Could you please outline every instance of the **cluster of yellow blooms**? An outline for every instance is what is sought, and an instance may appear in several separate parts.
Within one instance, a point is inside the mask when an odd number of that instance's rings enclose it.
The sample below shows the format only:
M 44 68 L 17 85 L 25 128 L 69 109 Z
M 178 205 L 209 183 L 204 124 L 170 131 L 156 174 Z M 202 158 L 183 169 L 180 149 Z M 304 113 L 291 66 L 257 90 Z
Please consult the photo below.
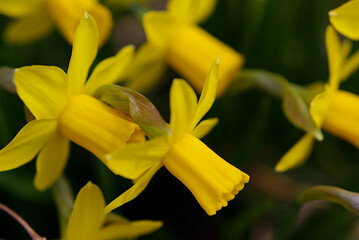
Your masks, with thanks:
M 106 7 L 95 0 L 4 0 L 0 6 L 0 13 L 16 19 L 5 28 L 4 37 L 6 41 L 19 44 L 31 42 L 49 33 L 56 26 L 70 44 L 74 44 L 67 73 L 58 67 L 33 65 L 15 69 L 13 79 L 19 96 L 34 118 L 26 124 L 9 144 L 0 151 L 0 171 L 7 171 L 22 166 L 37 156 L 34 184 L 38 190 L 44 190 L 52 186 L 63 173 L 70 151 L 70 140 L 97 156 L 113 173 L 134 181 L 134 185 L 107 205 L 99 188 L 90 182 L 79 191 L 67 228 L 65 239 L 111 239 L 135 237 L 158 229 L 163 223 L 154 221 L 120 222 L 104 225 L 107 214 L 138 196 L 146 187 L 153 175 L 163 166 L 188 188 L 208 215 L 213 215 L 228 204 L 249 180 L 249 176 L 227 162 L 210 149 L 199 139 L 206 135 L 219 121 L 215 118 L 200 121 L 210 109 L 216 98 L 221 95 L 240 72 L 244 61 L 243 56 L 196 25 L 206 19 L 215 8 L 216 0 L 169 0 L 166 11 L 150 12 L 144 15 L 143 22 L 147 40 L 135 53 L 134 46 L 126 46 L 113 57 L 104 60 L 97 65 L 89 77 L 88 72 L 94 61 L 99 47 L 103 45 L 110 35 L 113 24 L 111 13 Z M 326 38 L 330 76 L 325 91 L 317 95 L 311 102 L 309 111 L 318 129 L 323 128 L 359 147 L 359 97 L 351 93 L 338 90 L 339 83 L 347 78 L 357 68 L 354 57 L 349 59 L 348 41 L 342 43 L 332 27 L 327 27 Z M 126 86 L 141 91 L 154 87 L 161 74 L 166 63 L 184 77 L 201 96 L 198 101 L 196 93 L 184 79 L 174 79 L 170 91 L 170 124 L 164 123 L 161 117 L 153 121 L 148 119 L 155 118 L 156 110 L 148 111 L 139 117 L 132 116 L 143 109 L 154 107 L 137 94 L 130 95 L 135 101 L 127 100 L 126 104 L 132 106 L 129 112 L 112 105 L 98 97 L 98 91 L 101 87 L 116 83 L 124 79 L 132 79 Z M 329 13 L 331 22 L 335 29 L 349 38 L 359 39 L 359 32 L 356 23 L 359 15 L 351 10 L 359 8 L 359 0 L 353 0 Z M 315 136 L 308 132 L 276 165 L 276 171 L 284 171 L 302 164 L 309 156 Z M 157 67 L 148 70 L 148 62 Z M 156 134 L 150 134 L 150 130 L 154 130 Z

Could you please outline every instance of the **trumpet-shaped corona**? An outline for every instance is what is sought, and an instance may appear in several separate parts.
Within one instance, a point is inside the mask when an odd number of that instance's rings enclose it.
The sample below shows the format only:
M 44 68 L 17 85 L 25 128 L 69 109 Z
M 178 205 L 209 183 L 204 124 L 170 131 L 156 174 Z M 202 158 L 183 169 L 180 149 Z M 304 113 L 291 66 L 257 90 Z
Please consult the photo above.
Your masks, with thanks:
M 227 206 L 229 200 L 232 200 L 237 193 L 243 189 L 245 183 L 249 181 L 249 176 L 233 166 L 220 157 L 197 138 L 190 134 L 186 134 L 181 138 L 170 146 L 169 150 L 162 160 L 165 167 L 188 188 L 208 215 L 213 215 L 223 207 Z
M 123 145 L 128 142 L 131 142 L 133 138 L 140 142 L 145 141 L 145 136 L 142 130 L 127 116 L 121 112 L 103 103 L 91 96 L 83 94 L 80 94 L 71 98 L 69 103 L 62 112 L 59 118 L 59 128 L 63 135 L 77 144 L 83 147 L 91 152 L 101 159 L 105 153 L 112 151 L 118 147 Z
M 324 129 L 333 134 L 348 141 L 358 148 L 359 148 L 359 96 L 349 92 L 339 90 L 333 95 L 329 109 L 324 120 Z
M 201 92 L 203 88 L 206 77 L 207 71 L 215 59 L 219 58 L 221 62 L 219 73 L 219 78 L 217 96 L 221 95 L 239 73 L 244 62 L 244 57 L 229 46 L 219 40 L 198 26 L 198 24 L 204 21 L 212 12 L 216 4 L 216 0 L 169 0 L 167 4 L 167 11 L 152 11 L 145 14 L 143 20 L 143 24 L 148 42 L 141 47 L 138 52 L 138 57 L 135 61 L 134 67 L 130 69 L 129 80 L 129 85 L 141 90 L 153 87 L 159 77 L 163 72 L 166 62 L 170 66 L 191 83 L 197 92 Z M 142 72 L 147 72 L 146 78 L 151 80 L 143 81 Z
M 143 142 L 145 139 L 143 131 L 129 117 L 94 98 L 92 94 L 100 87 L 107 84 L 113 83 L 119 79 L 133 58 L 134 47 L 130 46 L 123 48 L 118 54 L 99 63 L 94 69 L 87 81 L 88 71 L 97 53 L 99 36 L 95 21 L 89 14 L 85 14 L 80 22 L 75 35 L 72 54 L 67 74 L 59 68 L 52 66 L 29 66 L 16 69 L 14 75 L 14 81 L 17 93 L 31 113 L 34 119 L 28 123 L 6 147 L 0 150 L 0 171 L 9 170 L 20 166 L 30 161 L 37 155 L 35 186 L 42 191 L 52 185 L 61 174 L 66 164 L 69 152 L 69 140 L 73 141 L 91 152 L 104 161 L 103 155 L 130 142 Z
M 105 156 L 108 165 L 116 174 L 135 180 L 135 185 L 106 206 L 105 211 L 107 213 L 133 199 L 143 191 L 157 170 L 164 166 L 190 190 L 200 205 L 208 215 L 213 215 L 223 207 L 227 205 L 229 200 L 233 199 L 249 180 L 249 176 L 227 162 L 215 153 L 203 143 L 199 139 L 208 133 L 218 121 L 216 118 L 199 122 L 211 107 L 215 99 L 218 82 L 218 60 L 212 66 L 207 76 L 201 96 L 198 102 L 196 94 L 187 82 L 181 79 L 175 79 L 170 90 L 170 96 L 171 118 L 168 131 L 143 143 L 131 144 L 118 149 Z
M 170 40 L 167 48 L 165 57 L 170 66 L 172 67 L 186 78 L 199 93 L 202 90 L 204 81 L 202 80 L 206 78 L 207 72 L 215 59 L 219 58 L 221 62 L 219 73 L 219 78 L 217 95 L 221 95 L 223 92 L 231 82 L 235 75 L 239 73 L 244 61 L 243 56 L 202 29 L 194 25 L 184 25 L 178 28 L 173 35 L 173 38 Z

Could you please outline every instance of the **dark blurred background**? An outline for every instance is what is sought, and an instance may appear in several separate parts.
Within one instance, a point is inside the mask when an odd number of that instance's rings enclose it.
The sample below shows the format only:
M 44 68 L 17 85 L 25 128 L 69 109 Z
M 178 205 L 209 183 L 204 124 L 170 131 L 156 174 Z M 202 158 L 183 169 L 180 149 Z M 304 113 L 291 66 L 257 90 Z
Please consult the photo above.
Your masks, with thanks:
M 202 140 L 226 160 L 250 175 L 251 180 L 229 205 L 210 218 L 206 215 L 188 189 L 164 168 L 157 173 L 143 193 L 136 199 L 115 211 L 131 220 L 143 219 L 164 220 L 164 227 L 153 234 L 141 237 L 140 239 L 241 239 L 261 240 L 282 239 L 359 239 L 359 222 L 356 215 L 337 205 L 320 202 L 312 202 L 300 208 L 294 201 L 296 194 L 309 187 L 320 184 L 337 186 L 353 191 L 359 191 L 359 151 L 349 143 L 324 132 L 324 142 L 316 142 L 309 160 L 301 167 L 283 174 L 275 173 L 274 166 L 281 157 L 304 133 L 289 123 L 282 113 L 280 100 L 255 89 L 241 93 L 226 95 L 217 100 L 207 117 L 218 117 L 220 121 L 216 128 Z M 317 81 L 327 81 L 328 71 L 324 39 L 325 28 L 328 24 L 328 11 L 347 1 L 328 0 L 219 0 L 215 12 L 202 27 L 209 32 L 244 55 L 246 59 L 245 68 L 263 69 L 281 74 L 292 82 L 304 85 Z M 17 169 L 0 173 L 0 202 L 5 204 L 22 216 L 40 235 L 51 239 L 60 236 L 56 209 L 50 191 L 38 192 L 32 183 L 35 172 L 35 160 Z M 16 67 L 37 64 L 58 66 L 66 70 L 72 49 L 58 32 L 54 31 L 50 36 L 36 43 L 22 47 L 9 45 L 0 40 L 0 66 Z M 72 153 L 65 172 L 72 185 L 75 194 L 90 180 L 100 186 L 108 203 L 131 186 L 131 182 L 114 175 L 99 161 L 84 149 L 72 144 Z M 145 40 L 140 23 L 131 10 L 116 10 L 112 11 L 116 22 L 112 37 L 99 52 L 96 62 L 114 55 L 123 45 L 131 43 L 140 44 Z M 22 104 L 18 97 L 0 89 L 0 145 L 5 147 L 26 122 Z M 147 95 L 168 121 L 169 117 L 168 94 L 172 78 L 179 76 L 169 68 L 160 85 Z M 0 212 L 0 238 L 11 239 L 30 239 L 23 229 L 5 213 Z M 354 74 L 350 79 L 342 84 L 340 88 L 359 94 L 359 74 Z M 0 33 L 10 20 L 0 15 Z M 164 1 L 153 1 L 157 9 L 165 6 Z

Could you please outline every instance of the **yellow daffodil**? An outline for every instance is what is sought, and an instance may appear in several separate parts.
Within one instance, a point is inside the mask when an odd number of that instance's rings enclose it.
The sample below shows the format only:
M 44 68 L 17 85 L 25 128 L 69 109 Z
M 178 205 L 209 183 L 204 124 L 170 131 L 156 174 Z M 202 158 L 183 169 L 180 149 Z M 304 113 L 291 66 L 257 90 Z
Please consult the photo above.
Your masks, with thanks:
M 165 61 L 188 80 L 197 91 L 201 92 L 207 72 L 214 60 L 220 57 L 221 61 L 221 68 L 219 71 L 219 83 L 217 95 L 221 94 L 231 82 L 242 66 L 244 60 L 241 54 L 240 54 L 196 25 L 206 19 L 214 9 L 217 0 L 169 0 L 167 6 L 167 11 L 153 11 L 146 14 L 143 20 L 143 24 L 148 40 L 139 50 L 142 57 L 135 60 L 134 69 L 130 72 L 143 72 L 143 68 L 148 69 L 150 81 L 146 81 L 145 85 L 141 84 L 141 77 L 128 76 L 132 80 L 129 86 L 133 88 L 136 81 L 140 82 L 135 86 L 138 91 L 147 90 L 163 69 L 163 67 L 158 67 L 157 71 L 148 68 L 151 62 L 157 62 L 157 66 L 163 66 Z M 142 51 L 148 54 L 141 54 Z
M 99 45 L 102 45 L 108 38 L 112 29 L 113 23 L 111 12 L 96 0 L 11 0 L 3 0 L 0 5 L 0 13 L 15 19 L 15 20 L 5 27 L 4 38 L 7 42 L 18 44 L 25 44 L 33 42 L 45 36 L 56 26 L 61 32 L 68 42 L 72 45 L 76 28 L 84 12 L 86 11 L 94 17 L 99 28 L 100 37 L 99 40 Z
M 70 240 L 100 240 L 123 239 L 130 239 L 153 232 L 159 229 L 162 225 L 162 221 L 140 220 L 131 222 L 121 218 L 114 222 L 109 220 L 107 215 L 104 214 L 105 201 L 102 193 L 98 186 L 89 182 L 79 192 L 74 204 L 73 210 L 68 223 L 65 239 Z
M 348 42 L 341 43 L 339 37 L 330 25 L 326 32 L 326 41 L 328 57 L 329 71 L 329 82 L 324 92 L 317 95 L 312 101 L 310 107 L 310 113 L 318 128 L 322 127 L 327 131 L 349 142 L 359 149 L 359 96 L 349 92 L 338 90 L 339 83 L 349 77 L 358 67 L 358 57 L 354 53 L 352 58 L 347 59 L 350 49 Z M 282 172 L 300 165 L 304 163 L 309 156 L 314 143 L 314 139 L 311 133 L 307 133 L 284 155 L 275 167 L 276 171 Z
M 214 152 L 198 139 L 202 137 L 210 131 L 217 122 L 216 118 L 208 119 L 198 123 L 211 107 L 215 99 L 218 77 L 218 63 L 214 63 L 206 79 L 202 94 L 198 102 L 194 91 L 185 80 L 178 79 L 174 80 L 170 92 L 171 119 L 168 134 L 157 137 L 143 143 L 130 144 L 107 155 L 107 163 L 115 173 L 135 181 L 134 186 L 110 203 L 105 209 L 106 213 L 131 200 L 143 191 L 154 174 L 163 165 L 188 188 L 208 215 L 213 215 L 224 206 L 240 191 L 249 180 L 249 176 L 228 163 Z
M 329 18 L 331 23 L 338 32 L 349 38 L 353 40 L 359 40 L 359 1 L 357 0 L 352 0 L 345 3 L 337 8 L 330 11 L 329 14 Z
M 85 13 L 76 31 L 72 54 L 67 74 L 59 68 L 51 66 L 29 66 L 15 69 L 14 80 L 19 96 L 35 118 L 23 127 L 13 140 L 4 148 L 0 152 L 0 171 L 14 169 L 30 161 L 38 154 L 36 167 L 37 171 L 34 183 L 38 189 L 44 189 L 50 186 L 58 178 L 65 166 L 69 150 L 69 139 L 90 151 L 101 159 L 105 154 L 128 142 L 145 141 L 144 134 L 137 124 L 124 114 L 117 110 L 110 107 L 91 96 L 98 87 L 117 81 L 132 59 L 133 53 L 133 46 L 125 47 L 116 56 L 107 59 L 98 64 L 86 83 L 88 71 L 97 53 L 98 43 L 98 33 L 95 21 L 91 16 Z

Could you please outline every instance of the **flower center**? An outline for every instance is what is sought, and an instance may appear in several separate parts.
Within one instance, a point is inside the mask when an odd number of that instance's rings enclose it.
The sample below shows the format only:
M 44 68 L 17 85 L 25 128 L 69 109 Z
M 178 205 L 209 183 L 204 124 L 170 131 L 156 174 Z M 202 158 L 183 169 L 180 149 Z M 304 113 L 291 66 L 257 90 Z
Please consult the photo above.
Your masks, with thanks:
M 168 152 L 162 160 L 166 168 L 188 188 L 208 215 L 213 215 L 220 209 L 228 204 L 227 201 L 231 200 L 239 191 L 243 189 L 245 183 L 249 182 L 249 176 L 230 164 L 220 157 L 198 139 L 192 135 L 187 133 L 179 140 L 172 145 Z
M 354 145 L 359 149 L 359 96 L 348 92 L 339 90 L 334 94 L 328 111 L 324 120 L 324 129 L 335 135 L 348 141 Z
M 145 141 L 145 136 L 142 130 L 128 116 L 117 110 L 88 95 L 80 94 L 71 98 L 69 103 L 59 118 L 59 128 L 63 135 L 70 139 L 72 141 L 88 150 L 101 159 L 102 159 L 103 155 L 129 142 L 141 142 Z
M 198 92 L 201 92 L 208 72 L 214 61 L 218 58 L 220 62 L 219 81 L 217 95 L 221 94 L 231 82 L 236 74 L 239 72 L 244 60 L 242 55 L 212 36 L 210 34 L 198 27 L 193 25 L 185 25 L 176 30 L 172 39 L 169 44 L 166 54 L 166 59 L 169 64 L 189 81 Z

